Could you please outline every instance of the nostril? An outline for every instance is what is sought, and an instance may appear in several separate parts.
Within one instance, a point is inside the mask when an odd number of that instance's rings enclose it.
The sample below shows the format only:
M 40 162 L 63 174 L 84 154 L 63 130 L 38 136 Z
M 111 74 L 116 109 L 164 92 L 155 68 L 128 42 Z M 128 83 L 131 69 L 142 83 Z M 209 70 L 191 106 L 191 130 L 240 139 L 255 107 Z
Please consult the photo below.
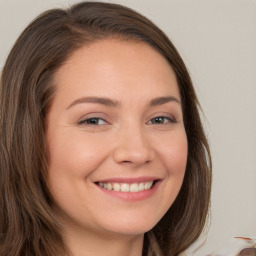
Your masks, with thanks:
M 125 160 L 121 162 L 125 163 L 131 163 L 131 161 Z
M 151 163 L 154 158 L 154 153 L 150 152 L 150 150 L 140 150 L 136 149 L 122 148 L 118 147 L 114 150 L 113 155 L 114 161 L 123 164 L 133 164 L 138 165 L 147 164 Z

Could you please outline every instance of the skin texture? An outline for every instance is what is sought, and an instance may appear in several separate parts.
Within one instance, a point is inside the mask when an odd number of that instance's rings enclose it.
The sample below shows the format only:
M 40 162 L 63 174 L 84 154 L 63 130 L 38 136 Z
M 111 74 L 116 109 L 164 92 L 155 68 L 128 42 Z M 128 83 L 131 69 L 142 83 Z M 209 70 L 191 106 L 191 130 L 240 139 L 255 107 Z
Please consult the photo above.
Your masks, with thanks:
M 56 94 L 47 116 L 47 128 L 46 135 L 49 154 L 49 162 L 48 179 L 50 190 L 59 208 L 56 212 L 64 229 L 66 241 L 73 255 L 77 256 L 94 255 L 125 255 L 136 256 L 142 253 L 143 234 L 154 226 L 171 206 L 177 195 L 181 186 L 185 172 L 187 156 L 187 139 L 184 127 L 178 87 L 174 72 L 166 60 L 156 51 L 145 43 L 112 39 L 108 39 L 82 47 L 71 55 L 67 62 L 56 72 L 55 81 L 57 89 Z M 122 198 L 111 195 L 99 187 L 95 182 L 117 179 L 129 179 L 127 178 L 158 180 L 153 193 L 145 198 Z M 111 103 L 94 99 L 89 102 L 80 98 L 93 97 L 111 99 Z M 163 100 L 152 105 L 152 100 L 160 97 L 172 97 L 170 101 Z

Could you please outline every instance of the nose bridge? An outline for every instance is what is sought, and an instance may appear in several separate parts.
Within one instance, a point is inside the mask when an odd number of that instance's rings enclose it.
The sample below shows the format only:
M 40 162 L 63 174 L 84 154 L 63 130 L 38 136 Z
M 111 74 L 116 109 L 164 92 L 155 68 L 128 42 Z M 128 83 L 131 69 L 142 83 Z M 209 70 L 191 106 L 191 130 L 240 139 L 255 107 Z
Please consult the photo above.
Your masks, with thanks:
M 152 147 L 148 136 L 147 135 L 143 126 L 138 124 L 131 123 L 127 124 L 121 128 L 118 133 L 115 150 L 114 151 L 114 160 L 119 163 L 123 162 L 137 164 L 141 164 L 149 162 L 153 160 L 154 156 L 154 151 Z

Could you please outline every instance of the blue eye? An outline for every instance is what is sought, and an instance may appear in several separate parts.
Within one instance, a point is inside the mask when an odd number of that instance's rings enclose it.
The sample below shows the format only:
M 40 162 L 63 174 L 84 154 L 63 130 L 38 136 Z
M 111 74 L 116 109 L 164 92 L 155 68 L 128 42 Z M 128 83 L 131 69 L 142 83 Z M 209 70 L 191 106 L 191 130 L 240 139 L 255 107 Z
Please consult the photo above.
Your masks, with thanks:
M 104 119 L 95 117 L 91 118 L 90 118 L 83 120 L 79 121 L 79 124 L 88 125 L 96 125 L 94 126 L 99 125 L 103 125 L 107 123 Z
M 177 122 L 173 119 L 168 117 L 160 116 L 158 117 L 156 117 L 150 120 L 149 122 L 150 124 L 154 124 L 158 125 L 171 123 L 175 123 Z

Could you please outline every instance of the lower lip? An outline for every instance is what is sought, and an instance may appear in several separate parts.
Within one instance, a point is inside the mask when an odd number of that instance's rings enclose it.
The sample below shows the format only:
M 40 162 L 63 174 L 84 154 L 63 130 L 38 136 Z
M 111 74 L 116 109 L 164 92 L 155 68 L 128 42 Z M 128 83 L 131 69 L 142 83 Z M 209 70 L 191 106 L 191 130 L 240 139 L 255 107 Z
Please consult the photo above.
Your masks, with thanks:
M 103 188 L 98 185 L 96 185 L 101 191 L 110 196 L 115 197 L 121 199 L 125 201 L 137 201 L 144 200 L 148 198 L 149 198 L 155 194 L 160 184 L 160 181 L 157 181 L 151 189 L 141 191 L 137 192 L 123 192 L 111 190 L 108 190 Z

